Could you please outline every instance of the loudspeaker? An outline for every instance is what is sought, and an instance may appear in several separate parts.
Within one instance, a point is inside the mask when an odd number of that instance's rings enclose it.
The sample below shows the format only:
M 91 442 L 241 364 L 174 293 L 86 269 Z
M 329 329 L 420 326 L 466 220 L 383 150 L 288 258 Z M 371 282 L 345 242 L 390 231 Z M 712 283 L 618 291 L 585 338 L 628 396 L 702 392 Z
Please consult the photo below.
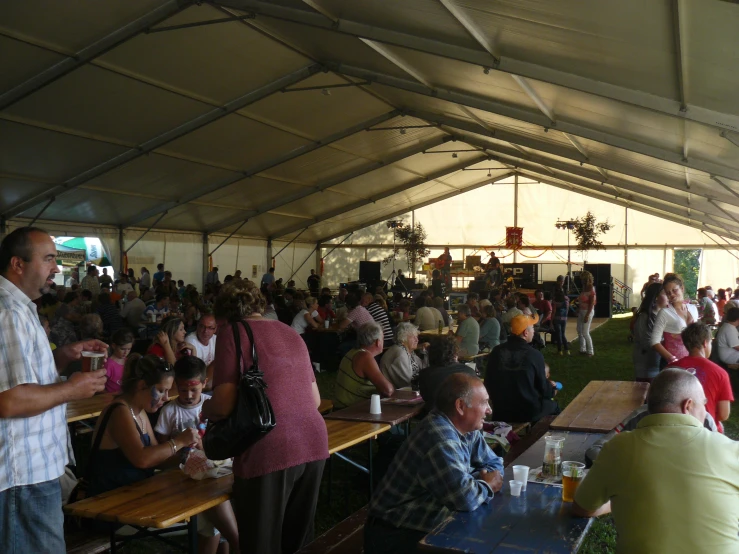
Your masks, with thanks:
M 584 269 L 590 272 L 593 276 L 596 295 L 595 317 L 604 318 L 610 318 L 612 314 L 612 289 L 611 264 L 585 264 Z
M 367 283 L 381 280 L 381 262 L 365 261 L 359 261 L 359 280 Z
M 468 291 L 468 292 L 473 293 L 471 292 L 479 293 L 484 290 L 486 283 L 485 281 L 479 280 L 474 280 L 469 282 Z

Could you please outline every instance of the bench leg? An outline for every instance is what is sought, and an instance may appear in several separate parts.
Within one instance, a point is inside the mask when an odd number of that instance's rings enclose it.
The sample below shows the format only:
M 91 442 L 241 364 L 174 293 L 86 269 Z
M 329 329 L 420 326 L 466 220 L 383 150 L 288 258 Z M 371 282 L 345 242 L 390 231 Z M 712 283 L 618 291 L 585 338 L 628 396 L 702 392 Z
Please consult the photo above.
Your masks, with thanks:
M 369 487 L 369 497 L 371 501 L 373 491 L 374 480 L 373 463 L 373 453 L 374 437 L 371 437 L 368 442 L 369 446 L 368 463 Z
M 197 515 L 195 515 L 190 517 L 188 524 L 188 542 L 189 550 L 190 554 L 198 554 L 198 544 L 197 521 Z
M 110 550 L 111 554 L 115 554 L 117 550 L 117 546 L 115 532 L 116 530 L 115 525 L 111 524 L 110 527 Z

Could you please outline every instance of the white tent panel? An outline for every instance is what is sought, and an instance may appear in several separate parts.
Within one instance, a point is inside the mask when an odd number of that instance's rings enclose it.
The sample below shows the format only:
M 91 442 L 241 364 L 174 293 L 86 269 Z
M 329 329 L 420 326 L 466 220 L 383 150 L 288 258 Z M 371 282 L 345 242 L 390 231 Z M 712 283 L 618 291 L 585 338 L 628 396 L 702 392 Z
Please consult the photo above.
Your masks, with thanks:
M 282 278 L 286 285 L 290 277 L 294 274 L 293 278 L 296 282 L 297 286 L 301 288 L 307 289 L 306 279 L 310 274 L 310 269 L 318 269 L 316 266 L 316 256 L 314 250 L 315 244 L 310 244 L 298 242 L 294 242 L 288 245 L 286 242 L 277 241 L 273 241 L 272 247 L 275 258 L 275 275 L 277 279 Z M 288 247 L 278 254 L 286 245 Z
M 238 112 L 263 122 L 269 122 L 307 137 L 318 140 L 376 116 L 389 112 L 392 108 L 383 102 L 367 94 L 360 87 L 342 87 L 322 89 L 274 94 Z M 332 74 L 317 74 L 290 88 L 321 87 L 346 84 L 347 80 Z
M 668 97 L 675 96 L 672 41 L 670 4 L 635 0 L 613 3 L 603 0 L 585 3 L 574 0 L 560 2 L 492 3 L 485 0 L 465 0 L 456 2 L 496 46 L 501 56 L 514 53 L 519 59 L 555 69 Z
M 472 149 L 468 145 L 457 142 L 448 142 L 429 150 L 426 154 L 417 154 L 407 158 L 395 164 L 395 165 L 408 171 L 418 176 L 425 175 L 442 170 L 447 167 L 453 166 L 463 162 L 468 162 L 470 167 L 485 159 L 484 155 L 480 151 L 470 152 L 465 151 Z M 453 154 L 448 152 L 459 149 L 456 158 L 452 158 Z M 443 151 L 445 153 L 434 153 Z M 482 173 L 479 178 L 483 177 Z
M 253 210 L 264 204 L 270 203 L 297 192 L 306 190 L 306 186 L 269 179 L 258 176 L 254 176 L 239 181 L 220 190 L 200 198 L 198 202 L 207 203 L 216 203 L 246 210 Z
M 49 67 L 62 60 L 62 56 L 49 51 L 6 36 L 0 36 L 0 52 L 4 53 L 0 61 L 0 90 L 5 91 L 33 77 Z
M 392 0 L 365 0 L 361 2 L 347 2 L 343 0 L 322 0 L 321 4 L 332 14 L 338 17 L 362 22 L 369 25 L 390 29 L 401 32 L 435 37 L 436 39 L 471 48 L 479 48 L 478 44 L 439 2 L 429 2 L 425 0 L 406 0 L 399 2 Z
M 159 226 L 166 229 L 185 230 L 199 229 L 204 230 L 209 228 L 215 223 L 226 217 L 231 217 L 236 215 L 239 211 L 233 209 L 229 209 L 221 205 L 218 206 L 189 203 L 170 211 L 160 222 Z M 148 224 L 143 222 L 142 225 Z
M 0 120 L 0 165 L 4 174 L 15 174 L 42 180 L 62 181 L 78 174 L 125 151 L 123 147 L 79 137 L 75 137 L 52 131 L 48 131 L 10 121 Z M 39 162 L 39 152 L 43 152 L 43 163 Z
M 28 198 L 42 193 L 48 190 L 51 185 L 49 184 L 36 182 L 25 179 L 24 180 L 0 177 L 0 209 L 20 202 Z
M 244 169 L 304 145 L 309 142 L 288 133 L 238 115 L 229 115 L 176 140 L 159 149 L 166 153 L 171 152 L 193 159 L 233 168 Z
M 267 37 L 239 22 L 231 22 L 141 35 L 102 56 L 99 63 L 141 76 L 153 81 L 162 82 L 178 90 L 222 104 L 269 83 L 310 63 L 305 57 L 279 45 Z M 206 4 L 189 8 L 158 26 L 163 27 L 222 18 L 227 15 Z
M 156 264 L 161 263 L 165 264 L 165 269 L 172 272 L 174 281 L 181 279 L 187 284 L 193 284 L 201 291 L 204 280 L 202 258 L 203 247 L 202 236 L 198 234 L 188 233 L 172 233 L 150 232 L 134 246 L 128 253 L 129 267 L 133 267 L 138 277 L 142 266 L 147 267 L 152 275 L 156 270 Z M 141 235 L 141 231 L 125 231 L 124 236 L 124 248 L 129 248 Z
M 739 107 L 736 101 L 736 91 L 739 87 L 739 77 L 736 70 L 739 53 L 739 37 L 735 31 L 739 26 L 739 14 L 734 3 L 728 2 L 718 2 L 711 5 L 709 10 L 700 0 L 680 3 L 682 27 L 686 42 L 688 97 L 690 103 L 722 112 L 739 115 Z
M 261 173 L 262 176 L 277 180 L 303 184 L 307 185 L 314 184 L 343 172 L 347 172 L 366 164 L 365 160 L 330 147 L 326 147 L 308 153 Z
M 360 156 L 372 159 L 380 158 L 432 139 L 442 134 L 437 128 L 416 128 L 407 130 L 403 134 L 398 130 L 363 131 L 341 140 L 336 144 L 341 148 Z M 424 121 L 406 116 L 394 118 L 375 127 L 398 127 L 414 125 L 426 125 Z
M 736 289 L 736 278 L 739 277 L 739 259 L 736 258 L 739 254 L 739 250 L 733 249 L 729 252 L 724 250 L 706 249 L 702 251 L 700 274 L 698 284 L 699 287 L 711 285 L 716 292 L 719 288 L 732 287 L 732 289 Z
M 135 2 L 113 3 L 109 5 L 92 0 L 71 0 L 64 2 L 48 2 L 44 0 L 29 0 L 22 2 L 1 2 L 0 7 L 0 20 L 5 27 L 27 36 L 41 39 L 46 43 L 71 53 L 76 52 L 117 30 L 125 24 L 145 15 L 158 7 L 168 3 L 161 0 L 142 0 Z
M 306 219 L 306 225 L 311 223 L 311 218 L 318 217 L 327 212 L 333 211 L 356 201 L 360 197 L 337 193 L 329 189 L 322 194 L 319 199 L 308 197 L 281 207 L 271 212 Z M 299 223 L 299 220 L 293 223 Z
M 210 107 L 203 104 L 100 68 L 87 65 L 81 67 L 64 78 L 56 81 L 10 107 L 7 112 L 14 116 L 61 128 L 123 142 L 137 144 L 152 138 L 208 111 Z
M 175 200 L 179 198 L 185 193 L 202 185 L 206 185 L 236 174 L 229 171 L 154 153 L 138 158 L 90 181 L 84 186 L 125 193 L 137 193 L 153 195 L 166 200 Z
M 381 183 L 389 186 L 399 186 L 410 182 L 417 177 L 401 167 L 397 163 L 375 169 L 359 177 L 352 179 L 331 187 L 331 190 L 345 193 L 349 195 L 362 195 L 368 197 L 375 192 L 374 187 Z

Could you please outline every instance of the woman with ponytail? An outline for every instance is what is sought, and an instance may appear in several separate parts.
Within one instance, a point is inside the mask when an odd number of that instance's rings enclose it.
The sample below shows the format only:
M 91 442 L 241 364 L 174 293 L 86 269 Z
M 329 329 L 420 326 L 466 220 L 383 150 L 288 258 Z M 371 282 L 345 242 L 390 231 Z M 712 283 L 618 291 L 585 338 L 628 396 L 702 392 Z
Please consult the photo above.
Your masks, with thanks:
M 698 314 L 697 309 L 684 299 L 684 284 L 680 276 L 674 273 L 667 273 L 662 284 L 665 293 L 669 301 L 669 305 L 661 310 L 655 321 L 651 338 L 652 348 L 663 358 L 662 367 L 689 355 L 688 351 L 682 341 L 681 333 L 688 325 L 698 320 Z
M 157 356 L 163 359 L 172 367 L 182 357 L 188 355 L 195 355 L 197 351 L 194 346 L 185 341 L 186 331 L 184 323 L 182 319 L 177 317 L 168 317 L 163 320 L 160 330 L 153 342 L 147 351 L 147 355 L 152 355 Z
M 652 283 L 647 287 L 644 297 L 636 315 L 636 322 L 634 326 L 633 358 L 635 373 L 635 380 L 639 382 L 651 382 L 659 372 L 660 366 L 660 354 L 651 347 L 651 338 L 657 316 L 661 310 L 669 305 L 669 301 L 661 283 Z
M 139 481 L 153 475 L 154 469 L 170 459 L 182 448 L 197 444 L 200 438 L 195 428 L 186 429 L 168 441 L 158 445 L 146 413 L 155 413 L 168 399 L 168 393 L 173 383 L 174 373 L 170 364 L 155 356 L 132 354 L 127 359 L 121 386 L 122 392 L 102 413 L 98 420 L 93 439 L 93 448 L 88 463 L 89 470 L 87 476 L 89 482 L 88 497 Z

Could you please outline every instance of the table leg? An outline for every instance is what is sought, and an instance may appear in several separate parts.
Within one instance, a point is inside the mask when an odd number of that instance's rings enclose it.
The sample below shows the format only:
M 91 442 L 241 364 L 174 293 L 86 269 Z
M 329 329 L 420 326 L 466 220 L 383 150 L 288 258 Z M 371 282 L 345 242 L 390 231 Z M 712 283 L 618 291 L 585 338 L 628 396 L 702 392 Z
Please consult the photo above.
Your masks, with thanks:
M 114 524 L 110 524 L 110 550 L 111 554 L 115 554 L 117 550 L 117 547 L 115 533 L 116 529 Z
M 373 491 L 373 480 L 374 476 L 373 471 L 373 449 L 374 437 L 371 437 L 368 442 L 369 446 L 368 463 L 369 487 L 369 496 L 371 501 Z
M 190 554 L 198 554 L 198 544 L 197 521 L 197 515 L 193 515 L 190 519 L 188 523 L 188 540 L 189 550 Z
M 332 493 L 332 462 L 333 456 L 330 456 L 328 460 L 328 494 L 327 492 L 328 499 L 328 504 L 330 507 L 331 503 Z

